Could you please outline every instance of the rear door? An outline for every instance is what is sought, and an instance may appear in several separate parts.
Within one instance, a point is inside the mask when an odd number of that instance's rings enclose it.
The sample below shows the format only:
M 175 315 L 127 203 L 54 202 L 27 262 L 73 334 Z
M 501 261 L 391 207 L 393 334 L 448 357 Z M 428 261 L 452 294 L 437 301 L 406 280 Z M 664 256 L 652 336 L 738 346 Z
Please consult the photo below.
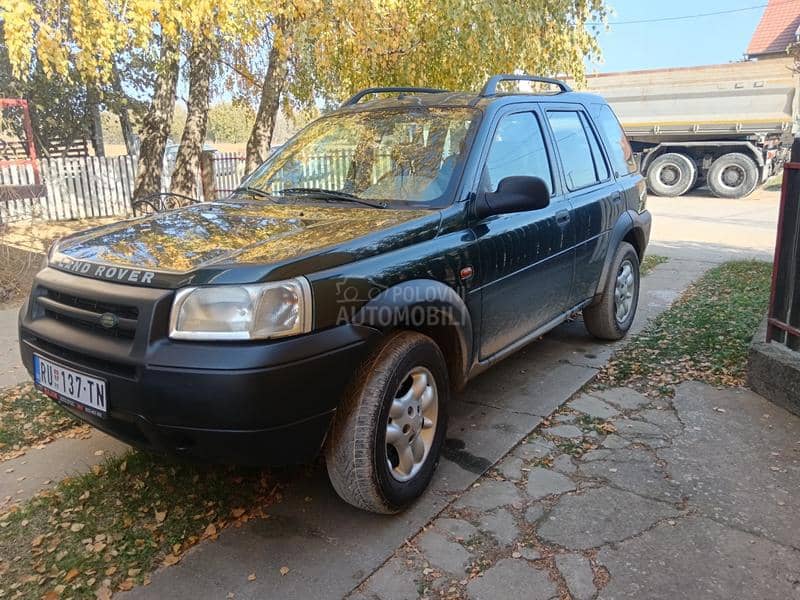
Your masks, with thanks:
M 479 245 L 483 303 L 480 348 L 480 359 L 486 359 L 521 339 L 568 309 L 574 265 L 572 250 L 574 238 L 568 203 L 561 192 L 552 148 L 548 142 L 543 117 L 537 106 L 528 104 L 509 107 L 496 122 L 477 186 L 477 193 L 494 192 L 503 178 L 511 176 L 537 176 L 549 184 L 552 197 L 549 206 L 542 209 L 490 216 L 475 222 L 473 229 Z
M 609 247 L 610 230 L 624 209 L 620 189 L 613 175 L 595 129 L 587 112 L 582 105 L 562 104 L 551 104 L 546 107 L 547 118 L 562 167 L 563 183 L 568 193 L 572 219 L 575 229 L 575 274 L 569 304 L 575 305 L 594 296 Z

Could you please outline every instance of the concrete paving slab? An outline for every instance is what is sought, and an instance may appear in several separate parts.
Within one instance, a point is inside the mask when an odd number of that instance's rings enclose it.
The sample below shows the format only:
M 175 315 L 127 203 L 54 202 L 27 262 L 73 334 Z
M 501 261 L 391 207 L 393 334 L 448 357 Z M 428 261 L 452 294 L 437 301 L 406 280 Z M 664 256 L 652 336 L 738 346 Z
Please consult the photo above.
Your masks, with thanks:
M 596 488 L 579 495 L 563 495 L 553 509 L 551 509 L 538 528 L 539 536 L 546 541 L 571 549 L 587 549 L 612 542 L 616 542 L 641 533 L 662 519 L 679 516 L 679 511 L 671 505 L 642 497 L 632 493 L 612 488 Z
M 602 600 L 617 600 L 626 599 L 673 600 L 677 598 L 702 598 L 706 600 L 729 600 L 733 598 L 750 598 L 791 600 L 800 597 L 800 552 L 701 517 L 693 517 L 678 520 L 675 525 L 663 523 L 637 537 L 602 549 L 596 559 L 609 570 L 611 581 L 598 597 Z
M 667 462 L 670 474 L 700 513 L 725 525 L 762 536 L 772 541 L 800 550 L 800 419 L 749 390 L 719 390 L 701 383 L 686 383 L 678 386 L 673 403 L 685 428 L 682 434 L 673 439 L 672 446 L 657 451 L 658 457 Z
M 17 322 L 18 308 L 0 310 L 0 390 L 29 380 L 28 372 L 23 367 L 19 352 Z
M 88 438 L 60 438 L 40 448 L 31 448 L 22 456 L 2 462 L 0 470 L 0 509 L 5 504 L 23 501 L 31 497 L 41 490 L 52 487 L 62 479 L 66 477 L 84 473 L 93 465 L 102 463 L 108 457 L 121 454 L 129 450 L 129 446 L 97 430 L 92 430 Z
M 560 554 L 555 557 L 556 566 L 561 574 L 566 583 L 573 600 L 591 600 L 596 592 L 593 580 L 594 576 L 590 561 L 582 555 L 576 554 Z
M 547 600 L 558 597 L 557 590 L 545 571 L 537 570 L 524 560 L 503 559 L 486 571 L 483 577 L 476 578 L 467 585 L 468 596 L 474 600 L 496 600 L 500 598 L 507 600 Z

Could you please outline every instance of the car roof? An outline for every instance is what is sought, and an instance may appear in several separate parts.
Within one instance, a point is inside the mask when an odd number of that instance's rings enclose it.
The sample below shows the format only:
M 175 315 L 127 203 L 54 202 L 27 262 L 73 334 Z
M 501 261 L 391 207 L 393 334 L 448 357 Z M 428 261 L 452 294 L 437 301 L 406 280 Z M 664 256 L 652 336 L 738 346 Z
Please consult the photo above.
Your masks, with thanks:
M 387 109 L 401 109 L 417 107 L 464 108 L 472 108 L 485 109 L 489 107 L 498 108 L 505 105 L 523 102 L 570 103 L 586 104 L 597 103 L 606 104 L 605 100 L 600 96 L 583 92 L 535 93 L 500 93 L 489 95 L 483 95 L 472 92 L 413 93 L 400 92 L 388 97 L 383 97 L 364 101 L 342 107 L 336 110 L 331 114 Z

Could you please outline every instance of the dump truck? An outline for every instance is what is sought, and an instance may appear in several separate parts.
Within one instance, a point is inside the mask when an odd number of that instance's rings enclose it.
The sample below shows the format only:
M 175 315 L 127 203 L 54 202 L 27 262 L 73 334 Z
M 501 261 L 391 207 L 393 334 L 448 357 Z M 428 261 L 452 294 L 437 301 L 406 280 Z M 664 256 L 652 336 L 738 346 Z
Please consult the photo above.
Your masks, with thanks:
M 641 171 L 651 192 L 663 196 L 679 196 L 705 184 L 715 196 L 729 198 L 740 198 L 748 195 L 779 170 L 788 155 L 796 128 L 798 80 L 792 58 L 788 57 L 775 58 L 696 67 L 647 70 L 588 75 L 585 86 L 587 90 L 604 96 L 617 114 L 632 145 Z

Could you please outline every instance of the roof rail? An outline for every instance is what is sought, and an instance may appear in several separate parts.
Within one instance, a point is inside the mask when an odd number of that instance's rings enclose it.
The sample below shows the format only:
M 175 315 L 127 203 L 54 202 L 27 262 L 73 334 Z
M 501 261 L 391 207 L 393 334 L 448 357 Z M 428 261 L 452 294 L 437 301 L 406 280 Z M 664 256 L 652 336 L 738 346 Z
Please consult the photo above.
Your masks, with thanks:
M 368 95 L 382 93 L 429 93 L 431 94 L 447 92 L 447 90 L 435 88 L 419 87 L 374 87 L 361 90 L 342 103 L 341 107 L 351 106 L 356 104 L 364 97 Z
M 560 93 L 573 91 L 565 82 L 557 79 L 530 75 L 504 74 L 500 74 L 491 77 L 480 92 L 480 97 L 494 96 L 497 92 L 498 84 L 504 81 L 527 81 L 551 84 L 560 88 Z

